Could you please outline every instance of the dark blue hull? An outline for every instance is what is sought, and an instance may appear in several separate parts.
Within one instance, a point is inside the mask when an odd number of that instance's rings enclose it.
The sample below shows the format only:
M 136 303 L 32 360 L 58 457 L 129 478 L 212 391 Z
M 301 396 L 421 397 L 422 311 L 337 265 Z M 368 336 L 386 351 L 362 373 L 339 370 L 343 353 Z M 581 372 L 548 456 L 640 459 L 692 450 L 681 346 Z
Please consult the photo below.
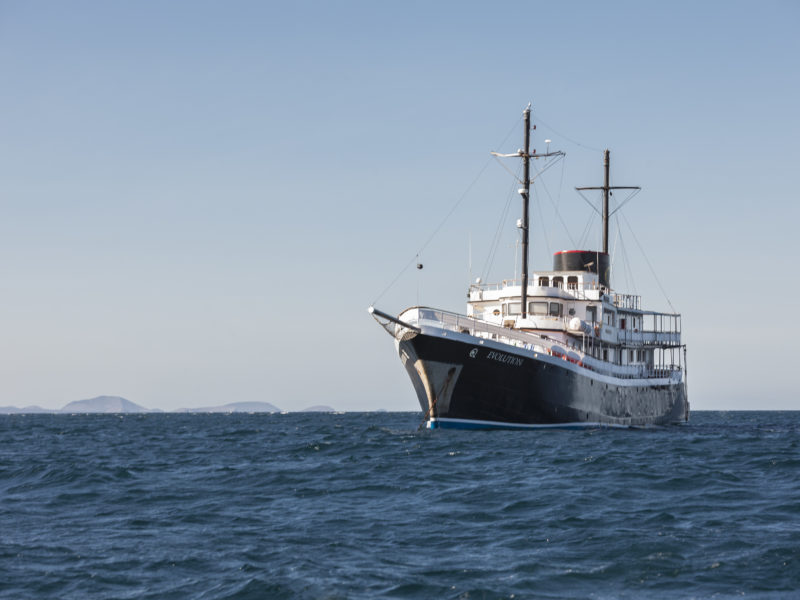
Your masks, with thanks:
M 646 379 L 628 380 L 603 375 L 555 357 L 478 339 L 468 335 L 448 332 L 444 335 L 421 333 L 398 344 L 400 356 L 416 390 L 420 405 L 431 427 L 486 428 L 517 428 L 663 425 L 682 422 L 689 418 L 684 382 L 673 379 Z

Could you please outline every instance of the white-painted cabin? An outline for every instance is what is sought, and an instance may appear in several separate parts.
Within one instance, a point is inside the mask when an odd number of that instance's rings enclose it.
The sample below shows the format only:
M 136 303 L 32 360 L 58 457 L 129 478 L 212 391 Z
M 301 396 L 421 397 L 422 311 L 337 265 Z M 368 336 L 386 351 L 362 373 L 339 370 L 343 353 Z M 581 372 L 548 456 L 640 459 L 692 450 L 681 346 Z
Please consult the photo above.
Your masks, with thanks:
M 641 310 L 641 296 L 617 293 L 601 284 L 598 274 L 588 271 L 542 271 L 533 273 L 529 280 L 527 294 L 527 315 L 523 319 L 521 299 L 522 285 L 519 280 L 505 280 L 498 284 L 472 284 L 468 292 L 467 316 L 495 325 L 525 331 L 530 331 L 557 341 L 598 359 L 620 365 L 640 365 L 652 368 L 655 362 L 663 362 L 663 355 L 657 361 L 653 351 L 680 346 L 680 315 Z

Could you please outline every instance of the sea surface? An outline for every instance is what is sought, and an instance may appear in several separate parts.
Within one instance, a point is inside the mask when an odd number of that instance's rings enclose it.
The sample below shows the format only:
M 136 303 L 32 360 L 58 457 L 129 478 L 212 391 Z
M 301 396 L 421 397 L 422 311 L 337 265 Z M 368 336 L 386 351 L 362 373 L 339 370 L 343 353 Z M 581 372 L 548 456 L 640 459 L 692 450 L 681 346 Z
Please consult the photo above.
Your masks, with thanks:
M 0 416 L 0 598 L 233 598 L 800 598 L 800 412 L 694 412 L 689 425 L 647 429 L 484 431 L 416 430 L 421 413 L 278 414 L 6 415 Z

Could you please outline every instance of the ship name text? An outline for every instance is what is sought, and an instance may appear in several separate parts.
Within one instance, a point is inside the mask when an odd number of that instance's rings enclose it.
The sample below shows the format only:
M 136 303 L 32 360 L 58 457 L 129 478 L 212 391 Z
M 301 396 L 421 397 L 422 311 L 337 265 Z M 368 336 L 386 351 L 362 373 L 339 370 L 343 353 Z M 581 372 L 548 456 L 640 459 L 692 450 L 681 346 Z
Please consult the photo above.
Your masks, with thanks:
M 503 363 L 519 367 L 523 364 L 523 358 L 517 357 L 499 352 L 491 351 L 487 354 L 487 358 Z

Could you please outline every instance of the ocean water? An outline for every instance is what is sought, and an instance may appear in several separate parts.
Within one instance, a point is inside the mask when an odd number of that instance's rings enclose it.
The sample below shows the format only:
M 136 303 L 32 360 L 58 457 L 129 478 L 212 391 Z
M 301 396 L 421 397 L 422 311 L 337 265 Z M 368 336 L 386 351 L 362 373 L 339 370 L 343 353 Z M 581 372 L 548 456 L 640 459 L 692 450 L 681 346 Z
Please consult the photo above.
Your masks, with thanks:
M 800 412 L 695 412 L 689 425 L 641 430 L 417 431 L 420 413 L 279 414 L 9 415 L 0 416 L 0 598 L 612 598 L 800 598 Z

